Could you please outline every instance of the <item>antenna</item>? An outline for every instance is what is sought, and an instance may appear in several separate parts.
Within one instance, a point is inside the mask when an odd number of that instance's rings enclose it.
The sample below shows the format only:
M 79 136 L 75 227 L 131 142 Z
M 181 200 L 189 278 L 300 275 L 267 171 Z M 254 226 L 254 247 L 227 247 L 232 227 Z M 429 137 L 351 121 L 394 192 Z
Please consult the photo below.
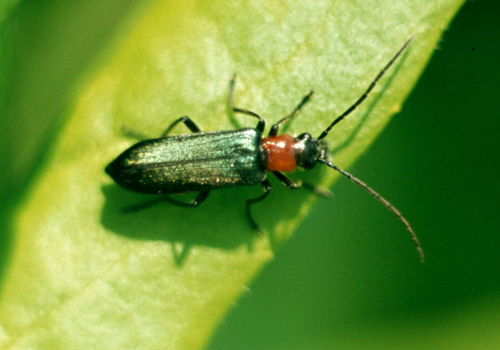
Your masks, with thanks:
M 412 35 L 394 56 L 387 64 L 378 74 L 361 97 L 350 107 L 342 114 L 333 121 L 321 134 L 316 140 L 320 140 L 327 136 L 330 131 L 335 125 L 341 121 L 358 107 L 367 97 L 371 91 L 372 91 L 376 84 L 382 77 L 385 73 L 393 64 L 396 60 L 401 54 L 408 46 L 412 40 L 414 36 Z
M 349 173 L 339 168 L 329 161 L 320 158 L 317 160 L 334 169 L 365 190 L 371 195 L 378 200 L 387 208 L 394 214 L 398 217 L 398 218 L 404 225 L 408 231 L 415 245 L 420 258 L 420 262 L 424 262 L 424 255 L 423 250 L 418 239 L 407 220 L 403 217 L 401 213 L 385 199 L 363 182 Z

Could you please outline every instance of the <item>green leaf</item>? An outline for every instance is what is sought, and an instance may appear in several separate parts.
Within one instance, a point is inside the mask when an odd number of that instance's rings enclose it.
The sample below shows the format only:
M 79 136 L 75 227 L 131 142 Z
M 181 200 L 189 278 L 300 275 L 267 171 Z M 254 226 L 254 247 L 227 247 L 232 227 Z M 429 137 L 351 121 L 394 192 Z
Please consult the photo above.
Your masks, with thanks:
M 254 217 L 268 232 L 259 238 L 249 227 L 244 210 L 245 199 L 261 195 L 260 186 L 213 191 L 203 206 L 192 210 L 164 203 L 138 213 L 123 215 L 121 208 L 146 201 L 151 197 L 130 192 L 116 186 L 102 169 L 122 151 L 135 142 L 121 131 L 125 127 L 156 138 L 179 116 L 189 115 L 204 132 L 256 125 L 254 118 L 230 115 L 227 102 L 228 82 L 235 71 L 239 74 L 235 94 L 236 105 L 260 114 L 270 126 L 291 111 L 310 89 L 315 89 L 315 97 L 285 130 L 292 135 L 307 131 L 317 137 L 326 126 L 360 97 L 370 82 L 410 35 L 416 35 L 410 47 L 385 76 L 363 105 L 334 129 L 328 137 L 335 163 L 345 169 L 363 152 L 402 105 L 425 66 L 439 38 L 462 1 L 441 0 L 429 5 L 421 1 L 371 2 L 323 2 L 319 3 L 257 2 L 156 3 L 125 28 L 121 45 L 109 45 L 109 58 L 78 93 L 72 113 L 54 141 L 12 220 L 13 252 L 0 303 L 1 348 L 198 349 L 205 345 L 216 325 L 262 267 L 299 224 L 317 198 L 303 190 L 291 193 L 276 180 L 270 198 L 255 207 Z M 293 177 L 330 186 L 338 174 L 319 165 L 313 172 L 299 172 Z

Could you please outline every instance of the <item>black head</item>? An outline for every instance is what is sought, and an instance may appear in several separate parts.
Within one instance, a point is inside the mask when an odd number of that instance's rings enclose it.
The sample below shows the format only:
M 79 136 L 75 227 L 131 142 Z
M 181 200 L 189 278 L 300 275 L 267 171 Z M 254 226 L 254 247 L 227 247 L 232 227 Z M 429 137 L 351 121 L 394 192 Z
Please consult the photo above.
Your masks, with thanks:
M 327 153 L 327 146 L 325 142 L 319 140 L 314 138 L 308 133 L 303 133 L 296 138 L 294 145 L 295 154 L 295 158 L 297 165 L 305 169 L 313 169 L 315 166 L 319 158 L 325 157 Z

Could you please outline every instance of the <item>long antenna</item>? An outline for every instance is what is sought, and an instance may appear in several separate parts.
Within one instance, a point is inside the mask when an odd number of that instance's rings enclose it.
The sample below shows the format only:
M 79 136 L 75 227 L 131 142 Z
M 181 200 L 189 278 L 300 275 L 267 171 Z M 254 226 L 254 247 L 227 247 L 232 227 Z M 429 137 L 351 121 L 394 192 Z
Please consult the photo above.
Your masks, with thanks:
M 378 200 L 387 208 L 394 214 L 398 217 L 398 218 L 404 225 L 409 233 L 411 238 L 415 245 L 420 258 L 420 262 L 424 262 L 424 253 L 419 241 L 416 235 L 408 222 L 397 209 L 393 206 L 385 199 L 363 182 L 349 173 L 339 168 L 329 161 L 320 158 L 317 160 L 334 169 L 353 182 L 364 189 L 370 194 Z
M 379 73 L 369 86 L 362 96 L 350 107 L 342 114 L 333 121 L 327 129 L 325 129 L 317 139 L 320 140 L 327 136 L 330 131 L 333 127 L 347 116 L 353 111 L 365 100 L 376 84 L 401 54 L 408 46 L 413 38 L 413 34 L 405 43 L 395 55 Z

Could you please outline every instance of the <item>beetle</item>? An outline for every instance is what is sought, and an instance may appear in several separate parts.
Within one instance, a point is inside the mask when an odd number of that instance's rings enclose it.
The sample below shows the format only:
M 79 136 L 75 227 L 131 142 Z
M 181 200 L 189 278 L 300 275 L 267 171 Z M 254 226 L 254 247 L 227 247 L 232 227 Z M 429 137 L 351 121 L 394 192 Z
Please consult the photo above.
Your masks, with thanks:
M 118 185 L 135 192 L 154 194 L 172 194 L 192 192 L 200 192 L 191 202 L 183 202 L 167 196 L 137 206 L 129 207 L 127 211 L 135 211 L 152 205 L 160 201 L 166 201 L 180 206 L 197 207 L 203 203 L 211 190 L 237 186 L 261 184 L 264 193 L 258 197 L 246 200 L 246 212 L 251 225 L 257 232 L 263 232 L 251 215 L 251 206 L 265 199 L 273 188 L 267 178 L 267 172 L 272 172 L 288 189 L 308 188 L 320 193 L 314 186 L 305 183 L 292 181 L 284 172 L 290 172 L 299 167 L 309 170 L 314 168 L 318 161 L 332 168 L 367 191 L 397 216 L 410 234 L 422 262 L 424 257 L 420 243 L 408 222 L 395 207 L 360 180 L 333 164 L 330 159 L 327 145 L 324 139 L 332 128 L 352 112 L 365 100 L 376 84 L 411 42 L 412 35 L 373 80 L 367 89 L 355 103 L 339 116 L 316 138 L 307 133 L 303 133 L 296 137 L 284 134 L 278 135 L 280 126 L 294 117 L 311 98 L 313 91 L 306 95 L 292 112 L 272 126 L 267 137 L 263 137 L 265 122 L 259 115 L 248 110 L 235 107 L 233 96 L 236 74 L 230 82 L 229 95 L 229 103 L 233 112 L 247 115 L 258 120 L 257 127 L 225 131 L 201 132 L 197 125 L 187 116 L 179 118 L 170 125 L 160 138 L 139 142 L 125 151 L 104 169 Z M 193 134 L 168 135 L 178 123 L 184 123 Z

